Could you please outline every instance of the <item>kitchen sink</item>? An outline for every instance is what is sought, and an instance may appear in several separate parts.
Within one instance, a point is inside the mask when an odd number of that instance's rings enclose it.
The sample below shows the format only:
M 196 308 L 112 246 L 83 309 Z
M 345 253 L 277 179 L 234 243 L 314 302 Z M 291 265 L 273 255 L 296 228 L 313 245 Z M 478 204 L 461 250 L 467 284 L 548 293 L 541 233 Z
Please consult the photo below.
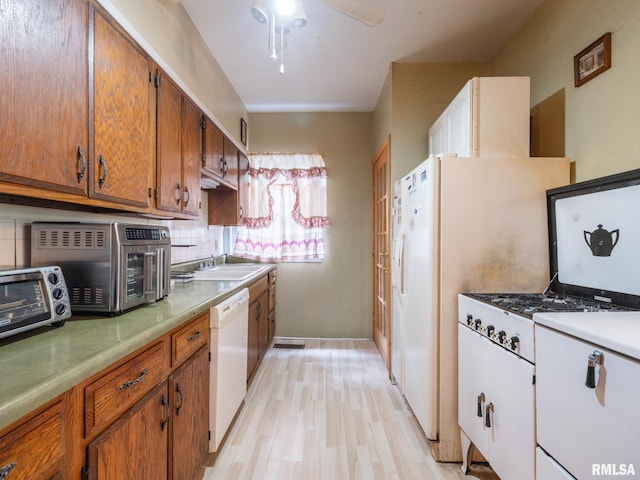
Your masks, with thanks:
M 194 280 L 200 280 L 223 281 L 221 280 L 241 281 L 268 269 L 270 265 L 256 264 L 223 264 L 210 269 L 194 272 L 195 276 Z

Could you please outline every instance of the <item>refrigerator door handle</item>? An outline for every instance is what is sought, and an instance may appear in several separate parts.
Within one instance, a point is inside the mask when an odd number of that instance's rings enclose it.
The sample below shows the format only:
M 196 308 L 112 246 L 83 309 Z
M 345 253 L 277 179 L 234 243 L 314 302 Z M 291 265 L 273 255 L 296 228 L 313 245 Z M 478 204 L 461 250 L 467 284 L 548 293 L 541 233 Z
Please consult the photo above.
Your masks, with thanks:
M 406 293 L 405 286 L 405 245 L 406 235 L 403 233 L 400 238 L 400 242 L 399 251 L 400 249 L 399 258 L 399 282 L 401 298 L 403 298 Z

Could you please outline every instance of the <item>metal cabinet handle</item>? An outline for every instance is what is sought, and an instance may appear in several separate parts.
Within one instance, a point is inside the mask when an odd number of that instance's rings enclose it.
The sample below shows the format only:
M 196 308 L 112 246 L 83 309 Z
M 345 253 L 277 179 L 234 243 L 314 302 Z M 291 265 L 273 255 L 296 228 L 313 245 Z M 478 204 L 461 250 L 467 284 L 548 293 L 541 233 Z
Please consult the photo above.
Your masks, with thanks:
M 180 183 L 178 183 L 177 182 L 175 191 L 176 195 L 175 196 L 176 204 L 179 205 L 182 197 L 182 192 Z
M 483 418 L 482 404 L 483 405 L 485 401 L 485 397 L 484 393 L 480 393 L 477 397 L 477 417 Z
M 190 193 L 187 186 L 185 186 L 184 193 L 185 200 L 184 204 L 185 208 L 188 204 L 190 199 Z
M 146 369 L 143 369 L 138 377 L 132 380 L 129 380 L 125 382 L 120 386 L 120 391 L 125 390 L 139 383 L 144 380 L 148 373 L 148 369 L 144 368 Z
M 224 178 L 224 158 L 222 157 L 220 157 L 219 162 L 219 168 L 222 175 Z
M 102 174 L 99 180 L 99 188 L 102 189 L 106 181 L 107 176 L 108 172 L 106 161 L 102 155 L 100 155 L 99 158 L 99 164 L 102 168 Z
M 163 432 L 169 420 L 170 415 L 170 411 L 167 397 L 163 394 L 162 396 L 161 403 L 164 408 L 165 412 L 165 416 L 162 420 L 161 425 L 161 429 Z
M 77 154 L 78 156 L 81 160 L 81 165 L 80 169 L 77 174 L 77 180 L 79 184 L 82 180 L 86 171 L 87 167 L 87 163 L 83 152 L 81 147 L 79 145 L 77 148 Z
M 11 472 L 18 464 L 18 462 L 13 462 L 9 464 L 8 464 L 1 468 L 0 469 L 0 480 L 2 480 L 8 477 L 8 476 Z
M 197 340 L 202 334 L 203 333 L 199 330 L 194 333 L 194 334 L 187 337 L 187 341 L 190 342 Z
M 490 402 L 486 405 L 485 412 L 485 426 L 489 428 L 491 427 L 491 414 L 493 413 L 494 407 L 492 402 Z
M 594 350 L 593 353 L 588 356 L 588 362 L 587 373 L 586 377 L 585 386 L 592 389 L 596 388 L 595 370 L 595 366 L 603 364 L 603 353 L 597 350 Z
M 179 415 L 180 410 L 184 402 L 184 397 L 182 389 L 180 384 L 176 384 L 176 391 L 179 397 L 179 402 L 177 406 L 176 407 L 176 415 Z

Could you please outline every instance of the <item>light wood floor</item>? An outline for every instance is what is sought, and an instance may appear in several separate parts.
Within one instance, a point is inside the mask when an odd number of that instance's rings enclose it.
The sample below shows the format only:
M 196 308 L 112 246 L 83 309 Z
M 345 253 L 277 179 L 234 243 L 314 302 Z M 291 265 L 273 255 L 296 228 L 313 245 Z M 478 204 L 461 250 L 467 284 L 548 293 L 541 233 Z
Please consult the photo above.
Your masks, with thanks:
M 306 339 L 302 340 L 284 340 L 279 343 L 305 343 L 305 349 L 270 349 L 266 354 L 248 392 L 244 405 L 213 467 L 206 469 L 203 480 L 265 480 L 269 479 L 286 480 L 357 480 L 448 480 L 468 478 L 498 479 L 487 467 L 475 466 L 471 476 L 462 476 L 458 464 L 440 464 L 431 457 L 427 446 L 397 389 L 390 383 L 383 362 L 371 340 Z

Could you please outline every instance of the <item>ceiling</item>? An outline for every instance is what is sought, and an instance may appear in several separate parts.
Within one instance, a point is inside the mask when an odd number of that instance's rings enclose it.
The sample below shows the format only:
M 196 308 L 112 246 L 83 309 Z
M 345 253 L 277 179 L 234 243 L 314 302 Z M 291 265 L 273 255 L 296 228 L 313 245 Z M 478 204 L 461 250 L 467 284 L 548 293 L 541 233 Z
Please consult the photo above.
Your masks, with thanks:
M 322 0 L 303 0 L 308 22 L 303 28 L 294 29 L 289 33 L 284 54 L 284 76 L 279 73 L 280 61 L 270 59 L 268 47 L 269 27 L 255 20 L 250 12 L 255 0 L 182 0 L 183 5 L 249 112 L 340 111 L 373 111 L 392 62 L 429 62 L 480 61 L 490 59 L 501 47 L 533 14 L 543 0 L 359 0 L 383 7 L 386 12 L 383 22 L 373 28 L 326 6 Z

